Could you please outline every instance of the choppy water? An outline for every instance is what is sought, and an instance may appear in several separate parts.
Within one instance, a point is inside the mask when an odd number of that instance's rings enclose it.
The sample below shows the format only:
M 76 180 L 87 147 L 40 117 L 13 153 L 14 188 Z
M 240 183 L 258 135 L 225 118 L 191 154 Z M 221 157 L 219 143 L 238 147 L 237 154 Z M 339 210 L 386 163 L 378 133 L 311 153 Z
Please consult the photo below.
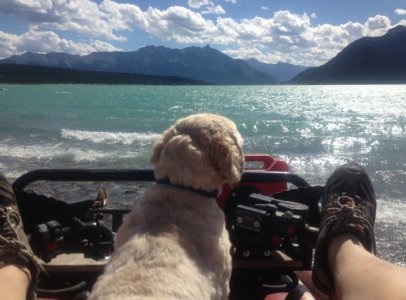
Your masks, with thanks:
M 29 170 L 40 168 L 68 168 L 72 167 L 107 168 L 140 168 L 151 167 L 148 161 L 152 144 L 161 132 L 178 118 L 192 113 L 205 111 L 223 114 L 236 122 L 245 140 L 244 151 L 248 153 L 269 153 L 288 162 L 292 171 L 301 175 L 312 184 L 323 184 L 336 166 L 354 160 L 363 164 L 369 173 L 377 193 L 378 205 L 376 232 L 380 256 L 406 266 L 406 199 L 406 85 L 326 86 L 126 86 L 104 85 L 0 85 L 0 169 L 12 180 Z

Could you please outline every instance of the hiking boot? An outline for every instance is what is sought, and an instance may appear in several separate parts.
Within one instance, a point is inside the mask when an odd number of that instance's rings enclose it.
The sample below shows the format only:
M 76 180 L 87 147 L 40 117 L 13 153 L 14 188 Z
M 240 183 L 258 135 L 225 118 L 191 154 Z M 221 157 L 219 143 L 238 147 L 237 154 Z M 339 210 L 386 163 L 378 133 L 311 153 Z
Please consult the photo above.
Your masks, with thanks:
M 3 175 L 0 173 L 0 267 L 7 265 L 15 265 L 22 268 L 26 267 L 30 270 L 31 276 L 31 282 L 27 294 L 27 299 L 36 299 L 35 290 L 39 272 L 42 268 L 39 260 L 32 251 L 23 228 L 21 217 L 18 209 L 15 195 L 11 186 Z
M 375 254 L 376 249 L 374 231 L 374 226 L 376 210 L 376 205 L 375 194 L 368 176 L 363 168 L 357 164 L 353 163 L 343 165 L 335 170 L 326 183 L 321 213 L 320 231 L 316 245 L 315 258 L 313 269 L 313 281 L 317 288 L 327 295 L 331 295 L 334 291 L 334 283 L 333 278 L 328 266 L 327 254 L 329 243 L 332 237 L 345 233 L 349 233 L 355 235 L 360 241 L 367 251 Z

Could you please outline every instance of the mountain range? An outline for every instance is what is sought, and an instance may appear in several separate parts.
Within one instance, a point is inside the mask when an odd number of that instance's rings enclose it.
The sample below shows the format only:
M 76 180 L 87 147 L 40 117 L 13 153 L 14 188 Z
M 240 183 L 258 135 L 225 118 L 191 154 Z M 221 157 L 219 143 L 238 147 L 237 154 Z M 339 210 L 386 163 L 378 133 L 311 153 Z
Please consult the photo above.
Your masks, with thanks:
M 365 37 L 351 43 L 327 63 L 319 67 L 297 66 L 283 63 L 273 64 L 266 64 L 253 59 L 244 60 L 234 59 L 223 53 L 209 46 L 203 47 L 190 47 L 182 49 L 172 49 L 161 46 L 147 46 L 131 52 L 97 52 L 82 56 L 63 53 L 55 53 L 41 54 L 29 52 L 0 60 L 0 82 L 18 82 L 21 74 L 27 81 L 40 82 L 57 82 L 112 83 L 136 83 L 145 84 L 152 83 L 187 84 L 277 84 L 283 82 L 295 84 L 392 83 L 406 83 L 406 26 L 396 26 L 380 37 Z
M 0 63 L 6 64 L 33 65 L 91 71 L 113 72 L 137 74 L 160 76 L 173 76 L 182 77 L 214 84 L 274 84 L 278 82 L 270 76 L 252 67 L 244 60 L 234 59 L 219 51 L 208 46 L 204 47 L 190 47 L 182 49 L 172 49 L 161 46 L 157 47 L 153 46 L 146 46 L 136 51 L 128 52 L 97 52 L 82 56 L 63 53 L 56 53 L 40 54 L 28 52 L 1 60 Z
M 327 63 L 319 67 L 310 68 L 304 71 L 291 80 L 290 83 L 305 84 L 351 84 L 394 83 L 406 83 L 406 27 L 400 25 L 389 30 L 385 35 L 378 37 L 364 37 L 351 43 Z

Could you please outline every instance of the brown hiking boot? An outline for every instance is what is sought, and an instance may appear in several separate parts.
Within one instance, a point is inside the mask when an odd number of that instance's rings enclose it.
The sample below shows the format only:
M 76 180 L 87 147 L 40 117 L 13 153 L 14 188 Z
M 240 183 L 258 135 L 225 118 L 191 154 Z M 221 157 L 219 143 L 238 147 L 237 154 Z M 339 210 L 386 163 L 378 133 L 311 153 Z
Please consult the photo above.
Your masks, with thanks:
M 326 184 L 324 194 L 324 201 L 322 205 L 320 227 L 320 231 L 316 245 L 315 258 L 313 270 L 313 281 L 317 288 L 326 294 L 331 296 L 334 291 L 334 281 L 328 265 L 327 255 L 329 243 L 332 237 L 336 236 L 343 233 L 350 233 L 356 236 L 362 243 L 365 249 L 375 254 L 376 249 L 374 231 L 374 225 L 376 209 L 376 203 L 374 191 L 369 178 L 364 169 L 360 166 L 354 163 L 344 165 L 336 169 L 329 178 Z
M 26 267 L 30 270 L 31 276 L 31 283 L 27 292 L 27 299 L 36 299 L 35 290 L 39 272 L 42 268 L 39 260 L 32 251 L 22 225 L 21 217 L 18 209 L 15 195 L 11 186 L 3 175 L 0 173 L 0 268 L 6 265 L 15 265 L 22 268 Z

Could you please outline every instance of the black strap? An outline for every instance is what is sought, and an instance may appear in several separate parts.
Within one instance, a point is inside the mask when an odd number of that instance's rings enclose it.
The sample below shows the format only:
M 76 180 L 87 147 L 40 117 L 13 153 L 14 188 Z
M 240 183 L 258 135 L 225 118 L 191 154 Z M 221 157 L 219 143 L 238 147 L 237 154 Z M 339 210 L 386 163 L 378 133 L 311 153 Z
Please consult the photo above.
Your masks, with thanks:
M 164 184 L 187 190 L 191 192 L 193 192 L 199 194 L 203 196 L 212 198 L 216 198 L 218 194 L 218 191 L 216 190 L 210 192 L 210 191 L 201 190 L 188 187 L 182 185 L 174 184 L 171 183 L 168 177 L 156 181 L 157 184 Z

